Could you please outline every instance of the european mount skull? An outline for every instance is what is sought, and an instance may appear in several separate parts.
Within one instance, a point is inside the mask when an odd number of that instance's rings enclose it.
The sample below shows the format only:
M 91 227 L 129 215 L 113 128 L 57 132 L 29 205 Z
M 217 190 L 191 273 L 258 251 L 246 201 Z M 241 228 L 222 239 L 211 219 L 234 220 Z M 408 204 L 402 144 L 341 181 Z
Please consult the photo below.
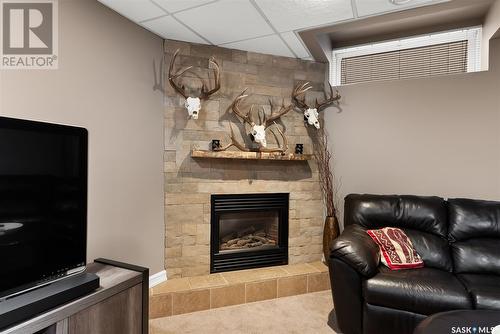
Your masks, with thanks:
M 250 126 L 250 134 L 251 138 L 254 142 L 258 143 L 260 147 L 259 151 L 276 152 L 284 152 L 283 148 L 275 149 L 267 149 L 266 131 L 270 128 L 271 125 L 276 124 L 276 120 L 278 119 L 290 111 L 293 107 L 293 105 L 285 106 L 283 101 L 282 105 L 277 113 L 273 113 L 273 104 L 270 100 L 271 112 L 271 116 L 267 116 L 263 110 L 262 111 L 263 118 L 259 111 L 259 125 L 253 121 L 253 104 L 250 108 L 249 112 L 245 114 L 240 110 L 240 104 L 243 99 L 249 95 L 245 95 L 246 90 L 244 90 L 233 102 L 231 106 L 233 112 L 241 118 L 246 123 Z M 284 143 L 286 143 L 286 138 L 278 127 L 278 130 L 283 138 Z
M 282 142 L 279 143 L 279 147 L 275 148 L 260 147 L 256 150 L 247 148 L 243 143 L 241 143 L 236 139 L 233 128 L 231 122 L 230 124 L 231 137 L 231 142 L 223 147 L 215 148 L 214 151 L 225 151 L 229 149 L 229 148 L 233 146 L 237 148 L 241 151 L 248 152 L 253 151 L 273 153 L 279 153 L 282 155 L 284 155 L 288 149 L 288 142 L 286 137 L 282 131 L 280 130 L 279 126 L 276 126 L 276 130 L 278 131 L 282 138 Z M 276 135 L 272 129 L 268 130 L 273 133 L 276 138 Z
M 305 93 L 313 87 L 307 81 L 306 83 L 297 85 L 293 91 L 292 98 L 297 108 L 298 108 L 303 112 L 304 116 L 304 121 L 308 124 L 313 126 L 317 129 L 320 129 L 319 113 L 331 104 L 340 100 L 341 96 L 340 97 L 338 90 L 334 96 L 333 88 L 329 84 L 330 93 L 329 97 L 325 92 L 325 100 L 320 104 L 316 98 L 315 103 L 315 107 L 308 106 L 305 101 Z M 304 95 L 301 99 L 298 97 Z
M 189 117 L 191 117 L 194 119 L 198 119 L 199 112 L 201 108 L 201 102 L 200 98 L 196 97 L 187 97 L 185 102 L 185 106 L 188 112 Z
M 309 125 L 313 125 L 318 129 L 320 129 L 319 117 L 319 113 L 316 108 L 308 108 L 308 109 L 304 111 L 304 119 Z
M 252 135 L 253 141 L 254 141 L 263 147 L 267 147 L 266 133 L 265 132 L 266 129 L 264 125 L 253 125 L 252 130 Z
M 215 84 L 213 89 L 208 90 L 207 86 L 203 82 L 200 95 L 196 97 L 192 97 L 187 95 L 184 85 L 178 86 L 180 85 L 174 81 L 180 77 L 186 72 L 192 68 L 192 65 L 181 69 L 175 73 L 173 73 L 174 64 L 180 49 L 177 49 L 172 58 L 170 63 L 168 77 L 170 83 L 173 88 L 186 99 L 185 106 L 188 112 L 189 118 L 198 119 L 199 113 L 201 109 L 201 101 L 206 100 L 213 94 L 217 92 L 221 88 L 220 81 L 220 71 L 219 66 L 214 57 L 209 58 L 209 62 L 213 67 Z

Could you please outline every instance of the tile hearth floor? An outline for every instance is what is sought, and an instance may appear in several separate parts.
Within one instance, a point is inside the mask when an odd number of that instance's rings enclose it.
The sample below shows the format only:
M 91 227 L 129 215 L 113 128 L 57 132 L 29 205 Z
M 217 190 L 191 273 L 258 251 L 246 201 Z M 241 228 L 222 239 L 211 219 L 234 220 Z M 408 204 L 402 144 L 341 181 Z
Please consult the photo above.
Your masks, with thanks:
M 330 289 L 328 270 L 324 263 L 318 262 L 236 271 L 201 276 L 172 279 L 150 289 L 150 319 L 166 317 L 229 306 L 298 295 L 326 290 Z
M 320 334 L 333 334 L 338 333 L 327 325 L 329 314 L 333 308 L 332 296 L 330 290 L 312 293 L 245 304 L 214 309 L 199 312 L 154 319 L 149 321 L 150 334 L 192 334 L 201 333 L 205 334 L 216 333 L 247 334 L 268 333 L 277 334 L 281 333 Z

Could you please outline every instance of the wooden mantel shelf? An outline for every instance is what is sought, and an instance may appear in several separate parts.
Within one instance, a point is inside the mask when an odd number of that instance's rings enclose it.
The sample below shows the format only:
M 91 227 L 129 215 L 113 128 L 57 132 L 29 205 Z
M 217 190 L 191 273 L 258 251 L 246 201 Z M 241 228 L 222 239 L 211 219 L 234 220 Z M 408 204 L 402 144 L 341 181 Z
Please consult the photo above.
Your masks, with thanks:
M 218 151 L 220 152 L 205 150 L 191 150 L 191 157 L 196 158 L 226 159 L 253 160 L 269 160 L 292 161 L 305 161 L 313 159 L 313 155 L 309 154 L 298 154 L 288 153 L 283 155 L 279 153 L 257 152 L 228 151 Z

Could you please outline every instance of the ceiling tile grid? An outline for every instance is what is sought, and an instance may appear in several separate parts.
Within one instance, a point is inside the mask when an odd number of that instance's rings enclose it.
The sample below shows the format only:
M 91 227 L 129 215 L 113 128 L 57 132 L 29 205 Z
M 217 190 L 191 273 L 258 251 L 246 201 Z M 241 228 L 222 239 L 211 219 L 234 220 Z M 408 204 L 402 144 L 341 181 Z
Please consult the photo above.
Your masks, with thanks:
M 415 8 L 413 7 L 440 2 L 433 0 L 414 0 L 410 1 L 400 0 L 398 1 L 402 4 L 394 4 L 387 0 L 355 0 L 358 14 L 360 17 L 372 15 L 378 15 L 387 12 L 405 10 L 403 9 Z
M 175 14 L 177 18 L 192 28 L 212 43 L 218 45 L 239 41 L 271 34 L 274 32 L 270 26 L 249 1 L 243 0 L 221 0 L 210 4 Z
M 354 18 L 352 7 L 351 0 L 311 0 L 307 1 L 301 0 L 255 0 L 257 4 L 271 22 L 278 32 L 284 32 L 316 26 L 322 25 L 333 22 L 338 22 Z
M 214 0 L 151 0 L 161 7 L 170 13 L 174 13 L 180 11 L 200 6 L 209 3 L 214 2 Z
M 155 19 L 146 21 L 141 23 L 143 27 L 153 32 L 161 37 L 168 39 L 179 40 L 193 43 L 197 43 L 206 44 L 207 42 L 191 30 L 176 20 L 173 16 L 169 15 L 170 16 L 165 16 Z
M 398 0 L 404 3 L 396 6 L 389 0 L 97 0 L 105 5 L 163 38 L 212 45 L 283 56 L 310 59 L 311 55 L 298 36 L 298 31 L 320 26 L 332 25 L 349 20 L 443 2 L 448 0 Z
M 100 2 L 121 14 L 122 15 L 135 22 L 139 22 L 148 19 L 161 16 L 167 14 L 164 10 L 150 0 L 98 0 Z
M 302 42 L 298 36 L 292 31 L 289 32 L 281 33 L 281 36 L 291 49 L 298 58 L 306 58 L 310 57 L 310 55 L 308 51 L 302 43 Z
M 291 57 L 296 57 L 290 50 L 290 49 L 280 37 L 274 34 L 269 36 L 261 37 L 249 40 L 235 42 L 223 45 L 225 47 L 247 51 L 257 52 L 258 53 L 271 54 L 280 56 Z

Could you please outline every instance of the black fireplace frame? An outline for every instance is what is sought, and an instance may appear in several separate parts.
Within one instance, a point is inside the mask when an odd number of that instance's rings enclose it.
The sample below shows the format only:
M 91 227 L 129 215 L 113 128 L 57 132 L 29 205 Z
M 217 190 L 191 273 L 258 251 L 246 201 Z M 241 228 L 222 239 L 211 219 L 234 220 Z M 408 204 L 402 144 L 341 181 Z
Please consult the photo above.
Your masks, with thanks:
M 211 195 L 211 235 L 210 258 L 210 272 L 214 273 L 271 266 L 284 265 L 288 264 L 289 207 L 289 193 L 270 193 L 260 194 L 217 194 Z M 226 213 L 232 213 L 258 211 L 264 210 L 277 210 L 279 215 L 278 232 L 278 244 L 276 248 L 252 251 L 248 251 L 224 253 L 219 253 L 219 230 L 220 224 L 219 219 L 221 214 Z

